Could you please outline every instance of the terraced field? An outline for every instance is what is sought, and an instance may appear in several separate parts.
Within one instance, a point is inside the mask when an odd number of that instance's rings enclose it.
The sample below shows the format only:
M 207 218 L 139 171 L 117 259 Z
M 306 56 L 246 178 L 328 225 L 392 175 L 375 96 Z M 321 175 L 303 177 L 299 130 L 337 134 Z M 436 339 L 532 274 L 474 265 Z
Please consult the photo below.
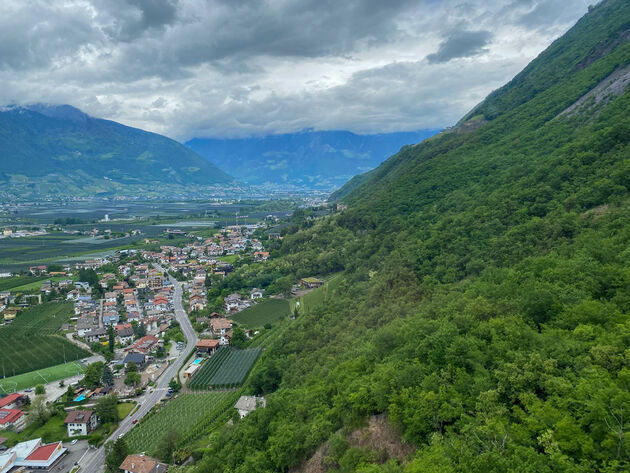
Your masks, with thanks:
M 222 347 L 206 362 L 199 372 L 195 376 L 189 384 L 189 388 L 193 390 L 197 390 L 217 388 L 231 388 L 236 387 L 243 383 L 256 360 L 260 354 L 261 348 L 254 348 L 242 350 L 232 350 L 227 347 Z
M 214 392 L 216 393 L 192 394 L 183 394 L 168 403 L 154 413 L 146 417 L 124 437 L 131 452 L 136 453 L 145 452 L 155 455 L 160 442 L 167 431 L 173 430 L 179 434 L 180 442 L 184 442 L 195 438 L 202 433 L 220 416 L 233 406 L 239 396 L 233 392 Z
M 72 343 L 57 333 L 62 324 L 67 321 L 72 313 L 72 303 L 46 303 L 21 312 L 11 324 L 0 328 L 0 376 L 13 376 L 62 364 L 68 361 L 75 361 L 90 355 L 90 353 Z

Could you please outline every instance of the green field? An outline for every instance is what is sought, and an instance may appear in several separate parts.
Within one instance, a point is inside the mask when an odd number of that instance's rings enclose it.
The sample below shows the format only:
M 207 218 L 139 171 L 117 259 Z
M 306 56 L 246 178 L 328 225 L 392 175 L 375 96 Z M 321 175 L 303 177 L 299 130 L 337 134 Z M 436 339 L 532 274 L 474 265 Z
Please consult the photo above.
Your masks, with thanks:
M 68 278 L 64 276 L 56 276 L 54 277 L 50 277 L 27 283 L 10 289 L 11 293 L 24 292 L 29 292 L 35 290 L 40 290 L 42 285 L 44 281 L 50 280 L 56 282 L 63 280 Z
M 291 313 L 290 304 L 286 299 L 267 299 L 239 313 L 232 317 L 233 320 L 249 328 L 263 327 L 266 324 L 271 324 L 276 322 Z
M 222 347 L 208 360 L 194 377 L 189 385 L 190 389 L 197 390 L 212 388 L 232 388 L 242 384 L 261 352 L 261 348 L 254 348 L 242 350 L 232 350 L 227 347 Z
M 76 375 L 84 372 L 85 368 L 82 364 L 75 361 L 53 366 L 39 370 L 5 378 L 0 378 L 0 393 L 8 393 L 17 390 L 22 390 L 36 386 L 38 384 L 45 384 Z
M 219 416 L 232 406 L 236 401 L 237 394 L 230 392 L 215 392 L 217 393 L 194 394 L 184 394 L 170 401 L 154 413 L 146 417 L 124 437 L 131 452 L 136 453 L 144 452 L 155 455 L 160 441 L 167 431 L 174 429 L 179 435 L 181 441 L 198 435 Z
M 13 291 L 17 288 L 23 286 L 39 282 L 46 280 L 48 278 L 45 276 L 16 276 L 8 278 L 0 279 L 0 291 Z
M 91 354 L 57 334 L 62 324 L 67 321 L 72 313 L 72 303 L 51 303 L 36 306 L 28 310 L 20 312 L 14 321 L 9 325 L 0 327 L 0 375 L 7 376 L 14 376 L 62 364 L 67 361 L 75 361 Z

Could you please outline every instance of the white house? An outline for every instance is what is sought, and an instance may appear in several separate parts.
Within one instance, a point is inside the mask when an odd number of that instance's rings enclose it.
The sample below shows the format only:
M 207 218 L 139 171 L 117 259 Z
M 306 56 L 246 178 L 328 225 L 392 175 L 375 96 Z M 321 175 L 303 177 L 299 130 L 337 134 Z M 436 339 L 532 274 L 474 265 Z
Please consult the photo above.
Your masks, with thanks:
M 68 414 L 64 422 L 67 426 L 69 437 L 80 436 L 84 436 L 98 427 L 98 420 L 96 414 L 92 411 L 75 410 L 68 413 Z
M 250 296 L 251 300 L 259 299 L 263 297 L 263 295 L 264 291 L 260 289 L 256 288 L 255 288 L 250 291 Z

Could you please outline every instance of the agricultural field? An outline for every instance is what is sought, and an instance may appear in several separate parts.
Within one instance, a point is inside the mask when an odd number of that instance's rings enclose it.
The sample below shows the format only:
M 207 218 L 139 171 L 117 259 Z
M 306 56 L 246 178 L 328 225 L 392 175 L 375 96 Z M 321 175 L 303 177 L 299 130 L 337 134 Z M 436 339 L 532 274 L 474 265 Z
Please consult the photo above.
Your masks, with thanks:
M 39 305 L 19 313 L 15 320 L 9 325 L 0 327 L 0 375 L 5 376 L 14 376 L 49 367 L 62 364 L 68 361 L 75 361 L 91 354 L 57 334 L 62 324 L 67 321 L 72 313 L 72 303 L 50 303 Z
M 4 394 L 25 389 L 36 386 L 38 384 L 46 384 L 80 374 L 85 371 L 85 367 L 79 362 L 73 361 L 68 363 L 53 366 L 39 370 L 5 378 L 0 378 L 0 393 Z
M 222 347 L 209 359 L 194 377 L 189 384 L 189 388 L 193 390 L 197 390 L 213 388 L 233 388 L 238 386 L 243 383 L 256 360 L 260 354 L 261 348 L 254 348 L 242 350 L 232 350 L 227 347 Z
M 181 441 L 198 436 L 222 414 L 228 410 L 236 402 L 238 394 L 231 392 L 214 392 L 216 393 L 192 394 L 183 394 L 167 403 L 154 413 L 146 417 L 125 436 L 125 440 L 131 452 L 136 453 L 144 452 L 155 455 L 160 441 L 166 432 L 173 430 L 177 432 Z
M 295 303 L 299 300 L 300 304 L 299 310 L 303 313 L 308 313 L 313 308 L 323 303 L 333 296 L 342 280 L 342 278 L 338 275 L 334 275 L 325 281 L 324 285 L 316 289 L 293 301 L 293 307 L 295 307 Z
M 291 310 L 289 301 L 285 299 L 267 299 L 246 309 L 232 317 L 234 321 L 248 328 L 257 328 L 262 327 L 267 324 L 272 324 L 290 314 Z
M 39 282 L 41 286 L 41 282 L 48 278 L 45 276 L 15 276 L 10 278 L 0 279 L 0 291 L 15 291 L 15 288 L 32 284 Z

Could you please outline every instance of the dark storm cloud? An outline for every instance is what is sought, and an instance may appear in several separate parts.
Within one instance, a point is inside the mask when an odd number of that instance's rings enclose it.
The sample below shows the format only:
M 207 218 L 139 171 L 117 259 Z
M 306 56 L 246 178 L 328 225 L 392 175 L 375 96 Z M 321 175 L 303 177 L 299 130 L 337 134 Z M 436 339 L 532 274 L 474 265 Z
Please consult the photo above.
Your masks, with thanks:
M 478 55 L 488 51 L 485 47 L 489 44 L 493 36 L 492 32 L 486 31 L 457 31 L 452 33 L 440 44 L 437 52 L 427 56 L 427 60 L 432 64 L 444 63 L 456 58 L 470 57 Z

